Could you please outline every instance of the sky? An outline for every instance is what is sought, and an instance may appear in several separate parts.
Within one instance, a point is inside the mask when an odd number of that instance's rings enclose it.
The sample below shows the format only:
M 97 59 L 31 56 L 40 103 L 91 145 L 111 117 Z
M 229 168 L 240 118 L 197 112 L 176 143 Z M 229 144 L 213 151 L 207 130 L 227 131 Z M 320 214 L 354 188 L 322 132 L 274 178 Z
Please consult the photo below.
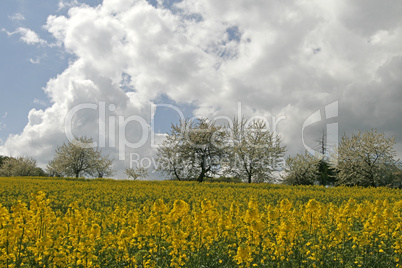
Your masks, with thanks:
M 114 160 L 115 178 L 124 178 L 124 167 L 141 164 L 149 167 L 153 179 L 161 178 L 161 174 L 154 173 L 156 148 L 173 124 L 183 117 L 203 116 L 218 120 L 222 124 L 229 123 L 233 117 L 262 118 L 269 123 L 270 129 L 280 135 L 289 155 L 317 150 L 323 131 L 327 132 L 328 147 L 335 146 L 341 136 L 377 128 L 388 137 L 395 137 L 397 157 L 402 158 L 402 16 L 402 2 L 398 0 L 313 1 L 211 0 L 62 0 L 56 1 L 2 0 L 0 6 L 0 155 L 34 157 L 42 168 L 53 158 L 56 147 L 75 137 L 84 136 L 93 137 L 98 146 Z

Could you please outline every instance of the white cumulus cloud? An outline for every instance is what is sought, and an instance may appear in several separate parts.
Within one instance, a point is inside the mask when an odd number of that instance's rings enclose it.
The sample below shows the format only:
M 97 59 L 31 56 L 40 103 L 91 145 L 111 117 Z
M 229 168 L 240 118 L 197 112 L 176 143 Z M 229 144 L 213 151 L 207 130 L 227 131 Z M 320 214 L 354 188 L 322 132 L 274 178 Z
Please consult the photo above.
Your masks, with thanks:
M 120 171 L 116 177 L 123 177 L 122 169 L 130 163 L 130 153 L 137 153 L 143 157 L 152 157 L 155 152 L 151 139 L 153 132 L 148 129 L 154 107 L 163 96 L 178 104 L 190 104 L 195 107 L 194 114 L 214 116 L 223 115 L 232 117 L 238 113 L 240 106 L 242 114 L 263 116 L 271 120 L 287 145 L 290 153 L 302 152 L 302 124 L 310 115 L 337 100 L 339 104 L 339 128 L 341 133 L 378 127 L 390 135 L 396 135 L 399 148 L 402 142 L 400 120 L 402 55 L 401 43 L 402 39 L 401 4 L 388 8 L 377 1 L 362 2 L 336 1 L 242 1 L 183 0 L 168 10 L 160 0 L 157 8 L 142 0 L 104 0 L 101 5 L 94 7 L 71 2 L 60 1 L 60 6 L 69 8 L 67 16 L 53 15 L 49 16 L 45 27 L 56 39 L 61 48 L 74 56 L 75 60 L 58 76 L 49 80 L 45 89 L 51 103 L 45 110 L 31 110 L 28 116 L 29 122 L 21 134 L 11 135 L 0 149 L 0 153 L 30 155 L 37 158 L 43 165 L 52 158 L 55 147 L 68 139 L 66 134 L 93 136 L 115 160 L 115 168 Z M 20 28 L 16 31 L 28 45 L 45 42 L 29 29 Z M 325 123 L 309 126 L 309 145 L 313 146 Z M 122 148 L 125 152 L 126 162 L 119 159 Z M 145 145 L 133 149 L 143 141 L 146 135 Z M 66 126 L 66 118 L 71 119 L 71 125 Z M 154 137 L 158 142 L 160 135 Z M 369 16 L 374 12 L 376 17 Z
M 47 42 L 39 37 L 35 32 L 27 28 L 22 27 L 18 27 L 15 32 L 9 32 L 4 29 L 1 30 L 6 31 L 9 36 L 17 34 L 20 35 L 20 40 L 29 45 L 40 44 L 44 45 L 48 43 Z

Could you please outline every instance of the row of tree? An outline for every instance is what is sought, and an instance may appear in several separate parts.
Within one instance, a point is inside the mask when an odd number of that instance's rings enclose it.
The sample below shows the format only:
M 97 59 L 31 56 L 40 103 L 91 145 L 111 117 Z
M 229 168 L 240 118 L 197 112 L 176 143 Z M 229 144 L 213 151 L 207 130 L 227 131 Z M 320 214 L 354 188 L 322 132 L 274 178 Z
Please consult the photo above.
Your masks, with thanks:
M 307 185 L 390 186 L 402 187 L 401 167 L 396 157 L 394 138 L 386 138 L 383 133 L 379 133 L 375 130 L 354 134 L 350 137 L 344 135 L 335 151 L 330 155 L 324 151 L 324 137 L 322 141 L 323 150 L 320 155 L 314 156 L 307 153 L 285 158 L 286 147 L 282 146 L 280 137 L 268 129 L 266 123 L 261 120 L 248 121 L 244 118 L 235 119 L 232 125 L 226 126 L 220 126 L 213 122 L 206 119 L 200 119 L 196 121 L 185 120 L 171 127 L 171 131 L 159 147 L 157 153 L 157 159 L 158 169 L 168 177 L 177 180 L 195 180 L 202 182 L 206 178 L 232 177 L 249 183 L 256 182 L 280 182 L 293 185 Z M 83 176 L 98 177 L 108 177 L 113 175 L 112 160 L 107 156 L 102 156 L 101 150 L 92 146 L 93 138 L 81 137 L 73 141 L 57 147 L 54 158 L 47 166 L 47 174 L 51 176 L 62 176 L 79 177 Z M 35 159 L 25 157 L 0 157 L 0 176 L 42 176 L 46 174 L 41 168 L 37 167 Z M 147 177 L 148 171 L 143 167 L 126 168 L 125 172 L 127 176 L 134 179 Z
M 307 153 L 287 158 L 285 164 L 285 174 L 283 182 L 287 184 L 298 185 L 309 185 L 313 184 L 328 185 L 362 186 L 366 187 L 389 186 L 402 188 L 402 175 L 400 162 L 396 158 L 396 151 L 394 150 L 395 138 L 386 138 L 384 133 L 380 133 L 376 130 L 355 133 L 349 137 L 345 135 L 341 138 L 339 145 L 329 157 L 321 157 L 313 156 Z
M 19 176 L 46 176 L 46 174 L 42 168 L 38 167 L 35 159 L 28 157 L 16 157 L 18 158 L 4 156 L 0 156 L 0 176 L 4 177 Z
M 244 179 L 248 182 L 273 182 L 273 173 L 281 167 L 281 163 L 286 150 L 282 144 L 279 136 L 269 131 L 265 122 L 260 120 L 249 122 L 244 119 L 235 119 L 233 125 L 226 127 L 218 126 L 213 122 L 206 119 L 201 119 L 197 121 L 185 120 L 176 125 L 172 125 L 170 133 L 158 148 L 157 159 L 159 169 L 167 175 L 178 180 L 195 180 L 202 182 L 206 177 L 221 176 L 237 177 Z
M 101 178 L 111 176 L 113 175 L 112 160 L 107 156 L 102 156 L 100 148 L 92 148 L 93 138 L 81 137 L 71 142 L 65 143 L 61 146 L 57 147 L 54 158 L 47 166 L 46 172 L 41 168 L 37 166 L 36 160 L 32 158 L 23 156 L 15 158 L 14 157 L 0 156 L 0 176 L 6 177 L 17 176 L 53 176 L 62 177 L 66 176 L 71 177 L 75 177 L 88 176 Z
M 267 129 L 267 124 L 263 120 L 249 121 L 242 119 L 235 119 L 233 125 L 224 127 L 218 126 L 213 122 L 203 119 L 196 121 L 186 120 L 171 126 L 171 132 L 159 147 L 157 160 L 160 170 L 172 178 L 179 180 L 196 180 L 201 182 L 207 177 L 225 176 L 236 177 L 248 182 L 276 182 L 280 181 L 285 184 L 298 185 L 325 185 L 372 186 L 402 186 L 401 175 L 401 167 L 394 148 L 395 138 L 386 138 L 383 133 L 379 133 L 375 130 L 354 134 L 350 137 L 343 136 L 337 148 L 329 155 L 324 152 L 320 155 L 314 156 L 307 153 L 284 159 L 286 148 L 281 145 L 280 137 Z M 281 173 L 280 177 L 276 176 L 277 172 Z

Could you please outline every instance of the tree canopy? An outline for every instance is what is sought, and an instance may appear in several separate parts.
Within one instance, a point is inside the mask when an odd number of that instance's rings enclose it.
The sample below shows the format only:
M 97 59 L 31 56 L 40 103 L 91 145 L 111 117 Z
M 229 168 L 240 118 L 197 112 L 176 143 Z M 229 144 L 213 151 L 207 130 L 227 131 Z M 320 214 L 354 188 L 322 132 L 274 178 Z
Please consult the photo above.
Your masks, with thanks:
M 7 176 L 5 177 L 14 176 L 46 176 L 45 172 L 38 166 L 36 160 L 30 157 L 21 156 L 16 158 L 12 157 L 7 157 L 1 156 L 0 172 L 0 176 Z
M 196 122 L 187 119 L 175 125 L 172 124 L 171 132 L 158 148 L 157 158 L 159 169 L 166 174 L 180 180 L 195 180 L 202 182 L 206 176 L 210 176 L 216 174 L 220 171 L 221 161 L 226 156 L 225 144 L 226 133 L 222 127 L 218 126 L 213 122 L 211 122 L 206 119 L 200 119 Z
M 384 133 L 380 133 L 376 130 L 360 132 L 349 137 L 343 134 L 337 152 L 337 164 L 336 168 L 338 172 L 337 181 L 338 185 L 359 186 L 384 186 L 392 183 L 394 176 L 393 174 L 399 170 L 398 161 L 396 158 L 396 152 L 393 147 L 395 144 L 395 138 L 386 138 Z
M 128 166 L 125 170 L 125 174 L 129 177 L 127 178 L 131 178 L 134 180 L 141 178 L 145 179 L 148 175 L 148 172 L 146 168 L 145 167 L 141 167 L 133 168 L 135 167 L 128 168 Z
M 65 143 L 57 148 L 54 159 L 50 161 L 47 167 L 50 174 L 56 176 L 74 176 L 77 178 L 84 175 L 88 175 L 94 177 L 103 177 L 112 175 L 113 171 L 111 167 L 112 161 L 106 156 L 102 156 L 101 149 L 92 147 L 93 138 L 81 137 L 68 143 Z
M 273 181 L 272 174 L 280 165 L 285 151 L 285 147 L 280 145 L 280 138 L 269 131 L 266 124 L 259 120 L 246 123 L 246 119 L 235 120 L 235 124 L 230 127 L 219 126 L 214 122 L 203 119 L 196 122 L 185 120 L 176 125 L 172 125 L 171 132 L 162 143 L 158 149 L 157 159 L 159 168 L 166 174 L 178 180 L 195 180 L 202 182 L 205 177 L 228 175 L 234 177 L 243 178 L 249 182 Z
M 244 118 L 240 119 L 235 119 L 232 127 L 229 127 L 229 136 L 228 141 L 230 145 L 228 149 L 229 159 L 229 173 L 234 174 L 236 177 L 245 178 L 248 183 L 255 182 L 273 182 L 273 172 L 278 170 L 282 165 L 282 160 L 286 150 L 284 146 L 281 145 L 281 141 L 279 136 L 269 130 L 266 122 L 259 120 L 254 120 L 248 121 Z
M 283 183 L 291 185 L 314 185 L 320 178 L 319 168 L 320 164 L 320 159 L 316 156 L 309 154 L 306 150 L 305 154 L 298 154 L 293 157 L 288 157 L 285 162 L 285 166 L 284 168 L 285 174 L 283 177 Z

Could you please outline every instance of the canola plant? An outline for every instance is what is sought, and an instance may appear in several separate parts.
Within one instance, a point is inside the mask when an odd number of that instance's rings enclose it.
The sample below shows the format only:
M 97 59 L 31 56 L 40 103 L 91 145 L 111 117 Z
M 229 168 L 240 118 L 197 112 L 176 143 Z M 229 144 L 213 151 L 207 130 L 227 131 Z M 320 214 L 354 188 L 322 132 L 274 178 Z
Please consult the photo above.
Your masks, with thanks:
M 231 184 L 223 183 L 115 181 L 111 180 L 78 180 L 43 178 L 0 178 L 0 267 L 318 267 L 400 267 L 402 252 L 402 190 L 383 188 L 353 188 L 295 187 L 265 184 Z

